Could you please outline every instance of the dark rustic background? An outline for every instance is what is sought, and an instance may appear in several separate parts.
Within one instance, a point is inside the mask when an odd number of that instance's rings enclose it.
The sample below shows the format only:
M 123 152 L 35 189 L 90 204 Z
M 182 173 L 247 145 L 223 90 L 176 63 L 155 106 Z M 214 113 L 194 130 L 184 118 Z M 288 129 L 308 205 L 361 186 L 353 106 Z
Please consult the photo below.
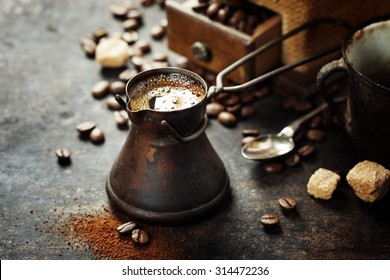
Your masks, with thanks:
M 127 135 L 127 131 L 118 129 L 104 102 L 93 99 L 90 93 L 92 86 L 103 77 L 113 79 L 113 73 L 102 72 L 94 61 L 86 58 L 79 46 L 79 37 L 102 26 L 112 32 L 121 31 L 120 21 L 113 18 L 107 9 L 110 1 L 77 0 L 61 1 L 0 0 L 0 196 L 1 230 L 0 259 L 83 259 L 96 258 L 90 250 L 71 248 L 64 237 L 47 229 L 60 219 L 59 213 L 64 216 L 74 213 L 93 211 L 109 205 L 105 191 L 106 176 Z M 225 164 L 231 180 L 231 199 L 216 213 L 205 220 L 188 226 L 166 227 L 144 226 L 158 246 L 161 239 L 181 238 L 176 247 L 164 248 L 164 258 L 201 259 L 390 259 L 390 196 L 375 204 L 366 204 L 356 197 L 344 179 L 330 201 L 316 200 L 307 194 L 306 185 L 311 174 L 320 167 L 339 171 L 344 176 L 357 163 L 344 132 L 335 128 L 328 128 L 326 142 L 315 144 L 316 154 L 296 167 L 287 169 L 278 174 L 267 174 L 262 171 L 262 163 L 247 160 L 240 156 L 241 128 L 256 128 L 263 132 L 275 132 L 297 117 L 298 113 L 281 107 L 282 97 L 272 92 L 267 96 L 256 101 L 257 114 L 250 119 L 242 122 L 234 129 L 227 129 L 213 119 L 205 132 Z M 143 8 L 145 24 L 139 31 L 142 37 L 151 41 L 153 51 L 167 51 L 166 39 L 158 42 L 150 39 L 149 30 L 164 17 L 164 10 L 157 5 Z M 97 146 L 79 139 L 75 126 L 86 120 L 94 120 L 106 133 L 105 144 Z M 260 215 L 274 213 L 280 215 L 281 223 L 278 229 L 265 232 L 259 221 Z M 298 203 L 297 212 L 287 215 L 281 212 L 277 203 L 278 197 L 293 197 Z M 57 164 L 55 149 L 66 146 L 72 153 L 72 164 L 64 167 Z M 169 53 L 172 61 L 176 58 L 175 54 Z M 175 254 L 179 246 L 181 255 Z M 150 258 L 141 254 L 138 258 Z

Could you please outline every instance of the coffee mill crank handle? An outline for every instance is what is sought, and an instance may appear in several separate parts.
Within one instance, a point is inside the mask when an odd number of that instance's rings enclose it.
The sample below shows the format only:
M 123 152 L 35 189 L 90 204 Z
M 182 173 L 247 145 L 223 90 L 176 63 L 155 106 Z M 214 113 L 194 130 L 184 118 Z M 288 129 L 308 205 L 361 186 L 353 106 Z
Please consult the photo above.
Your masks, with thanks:
M 223 77 L 242 65 L 270 48 L 295 35 L 309 28 L 322 24 L 331 24 L 341 26 L 347 30 L 351 29 L 351 25 L 341 19 L 333 18 L 319 18 L 312 21 L 305 23 L 298 27 L 279 37 L 274 39 L 238 60 L 226 68 L 219 73 L 216 78 L 216 85 L 210 87 L 207 96 L 208 100 L 222 92 L 232 92 L 242 90 L 250 87 L 258 83 L 266 80 L 299 66 L 310 62 L 333 52 L 340 50 L 340 44 L 328 48 L 294 63 L 280 67 L 240 85 L 225 87 L 223 85 Z

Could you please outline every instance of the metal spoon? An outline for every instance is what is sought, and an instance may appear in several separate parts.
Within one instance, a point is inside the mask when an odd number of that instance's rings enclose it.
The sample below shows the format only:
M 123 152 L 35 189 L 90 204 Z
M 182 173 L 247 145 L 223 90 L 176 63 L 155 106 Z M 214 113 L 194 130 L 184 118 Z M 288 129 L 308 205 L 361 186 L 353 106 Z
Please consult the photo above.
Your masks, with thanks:
M 288 153 L 294 149 L 295 145 L 293 138 L 294 133 L 297 131 L 301 124 L 315 115 L 327 107 L 327 103 L 324 103 L 318 107 L 305 115 L 294 121 L 290 124 L 284 128 L 277 134 L 271 134 L 261 135 L 250 142 L 246 143 L 241 149 L 241 153 L 245 158 L 255 160 L 262 160 L 273 159 L 284 155 Z M 335 102 L 340 102 L 346 100 L 343 96 L 342 98 L 335 99 Z

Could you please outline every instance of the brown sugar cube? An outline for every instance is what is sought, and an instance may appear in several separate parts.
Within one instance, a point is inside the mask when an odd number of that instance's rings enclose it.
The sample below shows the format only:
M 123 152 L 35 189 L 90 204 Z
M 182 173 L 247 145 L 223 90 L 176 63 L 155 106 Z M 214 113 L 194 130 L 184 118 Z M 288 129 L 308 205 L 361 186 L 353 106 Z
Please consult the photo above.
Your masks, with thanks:
M 361 199 L 366 202 L 374 202 L 384 197 L 387 193 L 390 186 L 390 171 L 381 165 L 375 162 L 365 160 L 357 164 L 351 169 L 347 175 L 346 179 L 349 184 L 354 190 L 356 195 Z
M 332 171 L 322 168 L 317 169 L 311 176 L 308 183 L 307 188 L 308 193 L 316 198 L 325 200 L 329 200 L 332 196 L 333 193 L 341 179 L 339 175 Z

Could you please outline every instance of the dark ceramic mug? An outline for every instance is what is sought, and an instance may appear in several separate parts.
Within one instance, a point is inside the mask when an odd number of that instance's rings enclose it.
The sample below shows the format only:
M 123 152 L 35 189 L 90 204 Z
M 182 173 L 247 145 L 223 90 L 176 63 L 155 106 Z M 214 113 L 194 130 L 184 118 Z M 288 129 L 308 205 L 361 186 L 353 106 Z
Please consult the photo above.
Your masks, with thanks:
M 342 45 L 342 57 L 323 66 L 320 70 L 317 77 L 317 85 L 324 99 L 345 126 L 350 135 L 356 151 L 361 158 L 375 161 L 385 164 L 390 164 L 390 15 L 377 18 L 356 27 L 345 38 Z M 335 105 L 332 97 L 325 87 L 326 80 L 336 72 L 345 71 L 348 76 L 348 96 L 347 109 L 344 115 Z

